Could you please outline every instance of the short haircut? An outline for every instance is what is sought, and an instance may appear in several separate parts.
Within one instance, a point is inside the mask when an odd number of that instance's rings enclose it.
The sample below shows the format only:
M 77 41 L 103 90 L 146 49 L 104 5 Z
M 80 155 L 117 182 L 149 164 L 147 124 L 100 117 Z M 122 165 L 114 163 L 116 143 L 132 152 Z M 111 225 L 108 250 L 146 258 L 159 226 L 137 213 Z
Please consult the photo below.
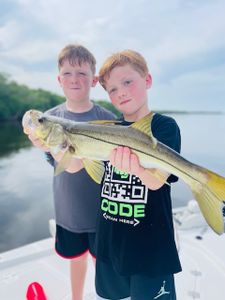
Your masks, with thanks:
M 116 67 L 122 66 L 129 65 L 135 70 L 142 76 L 144 76 L 149 73 L 147 63 L 143 56 L 137 52 L 129 49 L 120 52 L 116 52 L 106 59 L 101 68 L 99 72 L 99 83 L 106 89 L 105 85 L 106 81 L 109 77 L 112 70 Z
M 96 60 L 92 53 L 86 48 L 84 46 L 77 44 L 69 44 L 60 51 L 58 58 L 58 65 L 59 71 L 62 66 L 65 60 L 68 60 L 71 65 L 76 65 L 77 63 L 80 67 L 82 63 L 89 63 L 91 69 L 94 75 L 96 71 Z

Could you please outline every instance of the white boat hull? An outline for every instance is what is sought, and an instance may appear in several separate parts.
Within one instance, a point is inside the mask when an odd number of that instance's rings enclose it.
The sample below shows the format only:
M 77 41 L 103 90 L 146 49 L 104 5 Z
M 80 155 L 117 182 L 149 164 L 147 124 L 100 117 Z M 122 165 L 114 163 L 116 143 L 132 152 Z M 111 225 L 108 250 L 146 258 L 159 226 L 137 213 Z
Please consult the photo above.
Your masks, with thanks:
M 197 299 L 204 300 L 225 299 L 225 235 L 219 236 L 214 233 L 207 225 L 201 217 L 199 210 L 193 204 L 173 211 L 176 231 L 176 240 L 183 271 L 175 276 L 177 293 L 177 300 L 190 300 Z M 33 282 L 38 282 L 42 285 L 47 296 L 48 300 L 71 300 L 70 289 L 69 262 L 59 257 L 54 250 L 54 238 L 49 238 L 44 240 L 40 241 L 0 254 L 0 300 L 24 300 L 26 297 L 26 293 L 28 285 Z M 91 300 L 95 299 L 94 279 L 94 268 L 90 257 L 85 285 L 85 300 Z M 50 231 L 54 233 L 51 220 L 51 226 Z

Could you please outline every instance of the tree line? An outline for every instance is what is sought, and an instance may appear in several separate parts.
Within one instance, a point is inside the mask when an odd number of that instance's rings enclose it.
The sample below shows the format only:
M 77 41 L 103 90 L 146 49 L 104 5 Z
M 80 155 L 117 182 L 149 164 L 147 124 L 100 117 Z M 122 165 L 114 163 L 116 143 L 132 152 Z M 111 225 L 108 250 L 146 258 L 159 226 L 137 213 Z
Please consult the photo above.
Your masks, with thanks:
M 20 120 L 25 112 L 30 109 L 36 109 L 41 111 L 45 111 L 65 101 L 65 98 L 61 96 L 43 89 L 33 89 L 29 88 L 25 85 L 21 85 L 10 79 L 9 75 L 4 73 L 0 73 L 0 121 L 13 121 Z M 117 115 L 119 115 L 118 111 L 116 110 L 110 102 L 103 100 L 99 100 L 95 102 L 113 112 Z

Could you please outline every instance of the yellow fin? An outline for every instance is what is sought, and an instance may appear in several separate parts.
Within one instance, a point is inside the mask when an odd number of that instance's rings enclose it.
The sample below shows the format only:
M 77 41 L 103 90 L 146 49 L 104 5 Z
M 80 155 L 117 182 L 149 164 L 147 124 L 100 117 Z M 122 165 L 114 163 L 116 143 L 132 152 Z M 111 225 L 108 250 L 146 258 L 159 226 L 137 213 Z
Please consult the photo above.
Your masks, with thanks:
M 105 169 L 104 164 L 102 161 L 98 161 L 86 159 L 83 159 L 82 161 L 86 170 L 89 175 L 96 183 L 100 184 L 103 176 L 104 174 Z
M 110 125 L 121 124 L 122 122 L 123 121 L 113 120 L 95 120 L 87 122 L 91 124 L 104 125 Z
M 167 182 L 167 179 L 169 174 L 167 174 L 164 172 L 154 168 L 150 168 L 152 169 L 147 169 L 148 172 L 162 183 L 165 184 L 169 185 L 170 187 L 170 183 Z
M 225 206 L 224 204 L 220 202 L 213 198 L 210 192 L 206 189 L 203 193 L 198 193 L 194 191 L 193 192 L 194 196 L 198 203 L 203 215 L 206 220 L 208 224 L 217 234 L 221 235 L 224 231 L 224 227 L 223 210 Z
M 63 172 L 64 171 L 68 168 L 71 162 L 72 157 L 73 157 L 71 152 L 68 147 L 68 149 L 64 154 L 62 158 L 58 163 L 54 171 L 54 175 L 56 176 Z
M 221 234 L 225 232 L 225 178 L 217 174 L 205 169 L 207 173 L 208 181 L 206 184 L 201 184 L 199 190 L 194 190 L 193 193 L 208 224 L 217 234 Z
M 218 199 L 220 201 L 221 201 L 225 202 L 225 178 L 211 171 L 207 170 L 208 184 L 209 188 L 211 189 Z
M 153 135 L 151 129 L 151 124 L 154 114 L 155 113 L 151 112 L 150 113 L 141 119 L 134 123 L 129 127 L 131 127 L 144 133 L 149 136 L 150 136 L 153 141 L 154 148 L 155 148 L 157 144 L 157 140 Z

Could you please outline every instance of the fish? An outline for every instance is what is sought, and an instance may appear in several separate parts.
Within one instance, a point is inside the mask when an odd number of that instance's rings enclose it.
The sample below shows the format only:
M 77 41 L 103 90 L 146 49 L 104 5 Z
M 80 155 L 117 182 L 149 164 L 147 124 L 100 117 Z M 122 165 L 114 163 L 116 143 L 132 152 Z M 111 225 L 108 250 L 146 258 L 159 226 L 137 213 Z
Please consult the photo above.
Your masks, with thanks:
M 42 140 L 45 145 L 50 148 L 52 153 L 56 153 L 63 150 L 65 154 L 56 168 L 56 175 L 65 170 L 73 157 L 81 159 L 87 172 L 96 183 L 101 183 L 105 168 L 104 161 L 108 161 L 111 151 L 119 146 L 127 146 L 138 156 L 140 164 L 160 180 L 164 180 L 160 171 L 156 171 L 152 172 L 153 168 L 157 170 L 163 170 L 169 174 L 173 174 L 184 181 L 190 188 L 194 196 L 197 201 L 201 211 L 209 226 L 219 235 L 225 233 L 225 178 L 222 176 L 206 168 L 191 162 L 175 151 L 159 141 L 153 135 L 150 127 L 154 113 L 150 113 L 143 118 L 135 122 L 128 126 L 122 126 L 120 121 L 111 120 L 105 120 L 85 122 L 77 122 L 54 116 L 35 110 L 29 110 L 23 115 L 22 123 L 26 134 L 26 128 L 32 128 L 38 138 Z

